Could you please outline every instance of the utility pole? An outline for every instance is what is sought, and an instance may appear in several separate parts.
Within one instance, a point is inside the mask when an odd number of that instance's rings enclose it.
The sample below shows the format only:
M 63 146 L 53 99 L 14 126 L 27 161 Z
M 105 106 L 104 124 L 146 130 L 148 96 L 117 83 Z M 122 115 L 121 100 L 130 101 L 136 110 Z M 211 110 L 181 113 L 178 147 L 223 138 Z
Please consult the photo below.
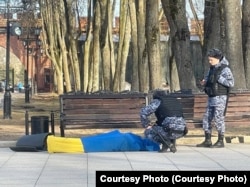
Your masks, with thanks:
M 30 43 L 29 38 L 29 31 L 28 29 L 27 36 L 27 42 L 26 40 L 27 44 L 26 43 L 27 51 L 26 57 L 27 61 L 27 64 L 25 74 L 25 103 L 29 103 L 30 101 L 30 95 L 29 97 L 30 92 L 29 77 L 29 41 Z
M 4 102 L 4 119 L 11 119 L 11 95 L 9 81 L 9 73 L 10 55 L 10 29 L 9 12 L 9 0 L 8 0 L 7 5 L 7 17 L 6 34 L 6 80 L 5 85 Z
M 10 82 L 9 72 L 10 58 L 10 36 L 12 35 L 16 36 L 20 36 L 22 32 L 20 25 L 16 23 L 15 24 L 10 22 L 10 17 L 9 19 L 10 11 L 10 0 L 6 0 L 6 5 L 5 7 L 0 7 L 2 9 L 4 8 L 7 17 L 6 18 L 6 75 L 5 84 L 4 103 L 3 118 L 6 119 L 10 119 L 12 118 L 11 113 L 11 91 L 9 82 Z M 20 7 L 14 7 L 14 9 L 20 9 Z M 12 6 L 11 8 L 13 8 Z M 12 86 L 14 86 L 13 84 Z

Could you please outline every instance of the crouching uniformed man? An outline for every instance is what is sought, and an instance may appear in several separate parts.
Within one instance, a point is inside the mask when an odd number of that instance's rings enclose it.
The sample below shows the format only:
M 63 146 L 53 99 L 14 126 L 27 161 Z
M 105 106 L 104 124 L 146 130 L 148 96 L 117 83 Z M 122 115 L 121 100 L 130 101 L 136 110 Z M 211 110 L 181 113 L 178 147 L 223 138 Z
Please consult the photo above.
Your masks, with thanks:
M 155 90 L 153 94 L 153 98 L 150 104 L 141 109 L 140 113 L 141 123 L 145 129 L 144 133 L 145 137 L 154 141 L 162 145 L 160 152 L 167 152 L 168 148 L 169 150 L 174 153 L 177 151 L 176 146 L 176 139 L 185 136 L 187 132 L 186 122 L 183 116 L 183 110 L 182 106 L 180 102 L 177 98 L 163 90 Z M 155 123 L 151 124 L 149 117 L 154 113 L 157 119 Z

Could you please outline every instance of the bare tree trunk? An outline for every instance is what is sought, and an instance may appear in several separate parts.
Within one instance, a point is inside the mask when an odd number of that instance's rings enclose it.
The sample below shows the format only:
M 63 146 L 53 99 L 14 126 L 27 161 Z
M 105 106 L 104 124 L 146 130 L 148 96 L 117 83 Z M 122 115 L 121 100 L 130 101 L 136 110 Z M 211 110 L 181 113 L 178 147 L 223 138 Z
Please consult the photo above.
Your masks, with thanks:
M 86 39 L 84 43 L 84 55 L 83 64 L 83 68 L 82 73 L 83 71 L 83 78 L 82 82 L 83 84 L 83 92 L 87 93 L 90 86 L 90 65 L 92 61 L 91 57 L 92 51 L 91 45 L 92 43 L 92 29 L 91 31 L 92 26 L 91 11 L 92 3 L 91 5 L 92 0 L 89 0 L 88 7 L 88 21 L 86 35 Z
M 146 5 L 146 29 L 147 49 L 148 54 L 149 72 L 149 78 L 150 78 L 149 82 L 149 86 L 150 90 L 155 90 L 153 89 L 161 88 L 161 74 L 162 76 L 161 69 L 160 46 L 160 35 L 158 15 L 159 7 L 158 1 L 152 0 L 147 0 Z
M 242 13 L 242 29 L 243 45 L 243 55 L 245 71 L 246 81 L 246 86 L 249 90 L 250 88 L 250 11 L 249 13 L 250 7 L 250 1 L 248 0 L 243 0 Z
M 172 52 L 176 61 L 180 83 L 181 90 L 182 89 L 190 89 L 197 90 L 196 84 L 193 71 L 193 65 L 191 60 L 190 41 L 190 34 L 187 22 L 185 5 L 185 1 L 181 0 L 162 0 L 162 4 L 164 12 L 169 24 L 170 28 L 170 37 L 172 42 L 171 49 L 172 47 Z
M 242 39 L 242 29 L 241 22 L 238 20 L 241 20 L 241 7 L 240 0 L 236 1 L 237 0 L 228 0 L 224 2 L 223 3 L 223 4 L 225 8 L 225 15 L 226 25 L 225 25 L 227 29 L 226 31 L 227 51 L 227 58 L 230 62 L 230 66 L 234 75 L 235 80 L 235 84 L 234 89 L 246 89 L 246 84 L 244 67 L 243 60 Z
M 125 90 L 124 85 L 126 81 L 126 70 L 127 60 L 129 52 L 130 43 L 131 39 L 131 27 L 130 14 L 128 10 L 127 11 L 126 23 L 124 41 L 122 46 L 121 61 L 121 65 L 120 76 L 119 91 L 121 91 Z
M 119 42 L 117 58 L 115 73 L 114 79 L 113 90 L 114 91 L 118 92 L 121 91 L 122 87 L 123 86 L 125 81 L 125 77 L 126 63 L 129 49 L 130 35 L 131 28 L 130 23 L 128 8 L 128 2 L 125 0 L 121 0 L 120 5 L 120 19 Z
M 103 81 L 100 82 L 102 82 L 102 86 L 101 86 L 104 90 L 109 91 L 111 90 L 112 75 L 110 69 L 111 71 L 111 64 L 110 59 L 111 61 L 111 56 L 109 45 L 109 37 L 110 33 L 109 32 L 108 25 L 112 24 L 112 13 L 111 8 L 110 1 L 106 0 L 99 0 L 101 13 L 101 27 L 100 40 L 101 54 L 102 60 L 101 58 L 102 64 L 102 69 L 101 76 Z
M 170 88 L 171 93 L 172 92 L 180 90 L 180 83 L 179 79 L 178 70 L 175 59 L 173 58 L 174 59 L 170 60 L 170 66 L 169 64 L 170 72 L 170 86 L 169 84 Z
M 131 90 L 134 91 L 139 90 L 139 85 L 138 64 L 138 50 L 137 43 L 138 45 L 137 26 L 136 12 L 135 1 L 133 0 L 129 0 L 130 22 L 131 20 L 131 47 L 133 66 L 132 71 L 132 75 Z
M 94 18 L 93 35 L 93 70 L 91 75 L 93 78 L 92 88 L 92 92 L 95 92 L 99 90 L 99 86 L 100 82 L 99 78 L 100 70 L 100 31 L 101 19 L 100 4 L 97 0 L 94 6 Z
M 114 22 L 110 23 L 108 28 L 109 30 L 109 38 L 110 54 L 110 59 L 111 67 L 110 72 L 111 70 L 111 75 L 112 79 L 110 85 L 111 83 L 111 90 L 113 87 L 113 83 L 115 72 L 115 57 L 114 46 L 113 31 L 113 23 Z M 112 20 L 113 16 L 116 19 L 114 16 L 114 13 L 116 4 L 116 0 L 113 1 L 112 10 L 112 14 L 108 16 L 111 16 L 110 20 Z
M 148 84 L 149 80 L 148 63 L 146 46 L 145 33 L 145 26 L 146 8 L 146 4 L 145 0 L 136 0 L 137 6 L 137 26 L 138 46 L 138 60 L 139 84 L 139 91 L 143 92 L 147 92 L 149 89 L 149 88 Z
M 65 14 L 66 16 L 61 15 L 62 19 L 64 16 L 66 20 L 65 20 L 67 28 L 67 33 L 65 37 L 65 39 L 68 45 L 68 60 L 70 63 L 72 73 L 71 80 L 70 89 L 71 91 L 72 87 L 71 85 L 73 84 L 74 90 L 75 92 L 80 91 L 81 87 L 80 72 L 80 68 L 78 59 L 77 42 L 77 33 L 75 28 L 76 24 L 76 20 L 75 16 L 76 12 L 75 13 L 74 9 L 76 6 L 76 1 L 68 0 L 64 0 Z
M 212 48 L 218 48 L 224 51 L 222 48 L 222 41 L 224 37 L 225 39 L 225 33 L 223 37 L 223 33 L 225 31 L 221 30 L 225 28 L 220 26 L 224 24 L 224 20 L 223 15 L 220 14 L 220 4 L 217 3 L 217 1 L 211 0 L 207 0 L 206 2 L 205 0 L 204 19 L 204 44 L 202 49 L 203 57 L 202 61 L 203 63 L 204 68 L 202 73 L 202 77 L 199 77 L 200 80 L 205 75 L 209 68 L 209 65 L 207 57 L 207 51 Z
M 55 13 L 55 16 L 58 21 L 54 23 L 57 28 L 57 30 L 61 30 L 61 32 L 58 32 L 58 43 L 61 49 L 61 55 L 60 57 L 62 61 L 63 76 L 62 78 L 64 82 L 63 81 L 63 85 L 66 89 L 65 92 L 71 92 L 72 90 L 71 80 L 70 75 L 71 74 L 69 69 L 73 70 L 71 61 L 72 62 L 70 58 L 71 56 L 69 53 L 69 48 L 70 44 L 68 40 L 67 39 L 68 35 L 67 30 L 68 26 L 67 21 L 68 23 L 66 16 L 64 16 L 68 9 L 67 4 L 65 1 L 62 1 L 60 7 L 58 7 L 58 13 L 60 14 Z M 60 10 L 64 10 L 65 11 L 60 11 Z M 68 49 L 67 47 L 68 45 Z

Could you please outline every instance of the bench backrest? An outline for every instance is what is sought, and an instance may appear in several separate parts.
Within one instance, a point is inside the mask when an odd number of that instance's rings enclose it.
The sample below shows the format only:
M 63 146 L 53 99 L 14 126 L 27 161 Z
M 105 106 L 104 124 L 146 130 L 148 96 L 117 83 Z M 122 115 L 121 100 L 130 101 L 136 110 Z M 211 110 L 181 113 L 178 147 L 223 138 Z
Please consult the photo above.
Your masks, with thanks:
M 239 119 L 245 116 L 249 116 L 250 112 L 250 93 L 230 93 L 228 103 L 226 114 L 226 120 L 235 119 Z M 201 118 L 201 120 L 203 116 L 206 108 L 207 102 L 207 96 L 204 94 L 195 94 L 194 101 L 194 118 Z
M 230 126 L 237 125 L 241 124 L 242 125 L 249 123 L 250 119 L 250 92 L 232 92 L 229 96 L 228 104 L 225 119 L 226 123 Z M 184 93 L 170 93 L 173 95 L 177 98 L 179 99 L 182 104 L 184 113 L 184 116 L 188 123 L 193 124 L 195 124 L 195 127 L 201 127 L 202 123 L 203 116 L 205 112 L 207 104 L 207 100 L 208 98 L 206 94 L 202 93 L 182 94 Z
M 87 128 L 132 128 L 141 127 L 139 112 L 142 107 L 148 104 L 147 94 L 139 93 L 132 94 L 106 94 L 66 95 L 60 95 L 60 103 L 61 121 L 65 127 L 65 128 L 69 127 L 70 128 L 81 126 L 86 129 Z
M 147 105 L 152 98 L 153 97 L 149 94 L 136 93 L 138 94 L 108 94 L 76 95 L 60 95 L 60 113 L 61 111 L 60 122 L 61 133 L 64 137 L 64 129 L 71 128 L 95 129 L 100 128 L 142 128 L 139 112 L 141 108 Z M 174 93 L 174 95 L 182 104 L 185 118 L 190 127 L 201 127 L 204 113 L 206 109 L 207 101 L 207 95 L 203 93 L 186 94 Z M 239 125 L 249 125 L 250 117 L 250 92 L 244 93 L 231 93 L 229 99 L 226 116 L 225 120 L 228 126 Z M 155 116 L 152 116 L 152 121 L 155 121 Z

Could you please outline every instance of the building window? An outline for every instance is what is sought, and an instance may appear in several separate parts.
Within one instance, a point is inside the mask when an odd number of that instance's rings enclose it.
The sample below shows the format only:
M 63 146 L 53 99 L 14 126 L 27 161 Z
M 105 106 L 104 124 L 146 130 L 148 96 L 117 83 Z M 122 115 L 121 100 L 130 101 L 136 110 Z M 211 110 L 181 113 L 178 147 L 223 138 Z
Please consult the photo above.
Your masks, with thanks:
M 52 82 L 51 75 L 51 69 L 49 68 L 44 68 L 44 75 L 45 87 L 49 87 Z

